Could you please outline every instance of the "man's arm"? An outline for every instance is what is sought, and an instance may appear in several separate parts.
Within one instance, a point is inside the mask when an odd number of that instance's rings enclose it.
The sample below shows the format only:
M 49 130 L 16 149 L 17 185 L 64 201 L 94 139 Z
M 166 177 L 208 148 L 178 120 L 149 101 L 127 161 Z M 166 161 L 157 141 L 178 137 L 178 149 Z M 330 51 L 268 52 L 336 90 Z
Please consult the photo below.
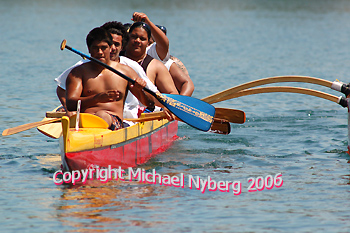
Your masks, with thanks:
M 186 76 L 187 74 L 188 78 L 190 78 L 189 73 L 187 69 L 180 59 L 178 59 L 178 58 L 171 55 L 170 54 L 170 59 L 172 59 L 176 64 L 185 74 Z
M 181 95 L 191 96 L 194 90 L 194 85 L 192 81 L 189 76 L 188 76 L 178 67 L 176 63 L 173 63 L 171 66 L 169 71 L 174 81 L 176 87 L 180 94 Z
M 58 86 L 57 85 L 56 93 L 62 105 L 65 109 L 66 110 L 67 110 L 66 103 L 66 91 L 60 87 Z
M 156 75 L 155 84 L 160 92 L 162 93 L 171 94 L 179 94 L 177 90 L 171 75 L 170 74 L 166 67 L 159 61 L 155 59 L 154 59 L 150 62 L 153 63 L 157 63 L 152 66 L 152 69 L 155 69 Z
M 142 89 L 145 87 L 146 87 L 147 83 L 143 78 L 139 77 L 137 73 L 135 71 L 128 67 L 128 76 L 134 80 L 135 80 L 135 83 L 133 84 L 132 85 L 129 81 L 128 85 L 129 89 L 134 96 L 144 105 L 150 108 L 150 109 L 154 108 L 154 105 L 155 99 L 151 94 L 147 93 Z
M 71 116 L 75 113 L 71 111 L 68 111 L 66 103 L 66 91 L 62 88 L 59 86 L 57 86 L 56 92 L 59 99 L 66 112 L 66 115 L 70 117 Z

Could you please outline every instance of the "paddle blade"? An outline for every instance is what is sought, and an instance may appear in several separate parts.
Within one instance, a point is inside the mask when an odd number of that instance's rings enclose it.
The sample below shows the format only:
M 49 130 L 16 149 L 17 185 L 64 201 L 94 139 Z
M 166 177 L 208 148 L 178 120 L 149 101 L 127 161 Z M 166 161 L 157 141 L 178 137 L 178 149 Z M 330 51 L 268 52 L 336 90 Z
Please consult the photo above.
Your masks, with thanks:
M 176 116 L 184 122 L 188 124 L 193 127 L 203 131 L 208 131 L 213 123 L 213 119 L 215 114 L 215 107 L 205 102 L 198 99 L 192 97 L 179 95 L 169 94 L 163 94 L 157 93 L 157 99 L 168 109 Z
M 221 108 L 216 108 L 215 117 L 215 118 L 224 119 L 232 123 L 242 124 L 244 123 L 246 119 L 245 112 L 240 110 L 235 109 Z
M 229 122 L 223 119 L 215 118 L 213 123 L 210 129 L 210 132 L 219 134 L 223 134 L 225 135 L 230 134 L 231 130 L 231 126 Z

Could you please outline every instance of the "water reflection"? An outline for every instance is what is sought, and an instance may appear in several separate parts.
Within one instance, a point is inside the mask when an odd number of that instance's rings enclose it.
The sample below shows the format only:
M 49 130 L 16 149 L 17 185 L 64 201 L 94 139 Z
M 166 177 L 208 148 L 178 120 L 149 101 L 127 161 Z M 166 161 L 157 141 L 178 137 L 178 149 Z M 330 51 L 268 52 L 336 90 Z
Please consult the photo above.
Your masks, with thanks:
M 164 226 L 173 222 L 164 219 L 159 212 L 161 212 L 161 205 L 158 205 L 166 195 L 166 190 L 168 187 L 156 185 L 145 184 L 135 181 L 117 181 L 113 180 L 106 183 L 102 183 L 97 180 L 90 180 L 84 185 L 65 185 L 62 189 L 62 193 L 59 204 L 56 208 L 58 212 L 57 217 L 64 225 L 70 226 L 79 229 L 72 229 L 71 232 L 78 232 L 92 230 L 95 232 L 106 232 L 115 231 L 115 229 L 120 227 L 135 226 L 145 228 Z M 176 174 L 167 174 L 171 176 Z M 113 230 L 108 229 L 113 227 Z

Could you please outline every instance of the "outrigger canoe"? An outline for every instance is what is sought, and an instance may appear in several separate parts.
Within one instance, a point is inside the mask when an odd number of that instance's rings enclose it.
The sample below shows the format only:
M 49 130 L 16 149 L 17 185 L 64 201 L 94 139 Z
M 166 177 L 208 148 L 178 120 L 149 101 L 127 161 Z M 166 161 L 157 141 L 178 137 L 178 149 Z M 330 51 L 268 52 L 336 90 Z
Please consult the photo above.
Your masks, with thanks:
M 88 169 L 96 166 L 105 167 L 120 168 L 125 169 L 137 166 L 146 162 L 151 158 L 169 148 L 173 142 L 177 139 L 178 121 L 174 121 L 170 122 L 165 119 L 139 122 L 134 125 L 115 131 L 109 130 L 106 122 L 102 119 L 94 115 L 85 113 L 80 113 L 79 122 L 79 130 L 75 129 L 76 119 L 75 115 L 70 118 L 64 116 L 61 121 L 62 133 L 59 139 L 60 144 L 63 169 L 68 171 Z M 46 135 L 44 130 L 38 130 Z
M 46 113 L 46 117 L 41 121 L 51 123 L 42 125 L 37 128 L 40 132 L 49 137 L 54 138 L 60 138 L 60 145 L 63 169 L 70 171 L 91 168 L 95 166 L 104 167 L 120 168 L 124 169 L 137 166 L 146 162 L 151 158 L 169 148 L 173 141 L 177 139 L 178 121 L 169 122 L 165 117 L 164 113 L 160 112 L 141 114 L 140 118 L 136 119 L 127 119 L 137 122 L 135 125 L 116 131 L 109 130 L 106 122 L 102 119 L 94 115 L 85 113 L 80 113 L 78 131 L 75 127 L 76 121 L 76 116 L 69 118 L 62 112 L 57 112 L 57 107 L 54 111 Z M 222 118 L 222 114 L 230 114 L 230 122 L 243 123 L 245 120 L 245 115 L 243 111 L 217 108 L 217 113 L 218 117 Z M 223 134 L 227 134 L 231 131 L 229 121 L 217 118 L 211 128 L 211 132 Z M 50 121 L 60 121 L 52 123 Z

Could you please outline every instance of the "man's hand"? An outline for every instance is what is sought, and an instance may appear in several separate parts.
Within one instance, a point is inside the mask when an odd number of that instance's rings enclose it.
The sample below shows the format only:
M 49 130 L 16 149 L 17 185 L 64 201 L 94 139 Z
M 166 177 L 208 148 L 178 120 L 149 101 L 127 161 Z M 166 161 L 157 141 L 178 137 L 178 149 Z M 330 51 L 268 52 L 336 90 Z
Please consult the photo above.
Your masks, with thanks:
M 107 102 L 112 102 L 120 100 L 121 98 L 120 92 L 116 90 L 109 90 L 109 91 L 98 93 L 100 94 L 95 95 L 94 99 L 98 102 L 104 103 Z
M 148 17 L 145 13 L 135 12 L 134 11 L 132 18 L 133 21 L 136 22 L 146 22 L 144 23 L 149 24 L 150 21 Z
M 138 77 L 135 79 L 135 83 L 134 84 L 130 84 L 130 88 L 136 89 L 137 91 L 141 91 L 145 86 L 146 88 L 146 84 L 147 84 L 145 80 L 139 77 Z
M 167 120 L 172 121 L 174 121 L 176 118 L 177 117 L 168 110 L 169 109 L 164 108 L 164 110 L 163 110 L 166 116 Z

